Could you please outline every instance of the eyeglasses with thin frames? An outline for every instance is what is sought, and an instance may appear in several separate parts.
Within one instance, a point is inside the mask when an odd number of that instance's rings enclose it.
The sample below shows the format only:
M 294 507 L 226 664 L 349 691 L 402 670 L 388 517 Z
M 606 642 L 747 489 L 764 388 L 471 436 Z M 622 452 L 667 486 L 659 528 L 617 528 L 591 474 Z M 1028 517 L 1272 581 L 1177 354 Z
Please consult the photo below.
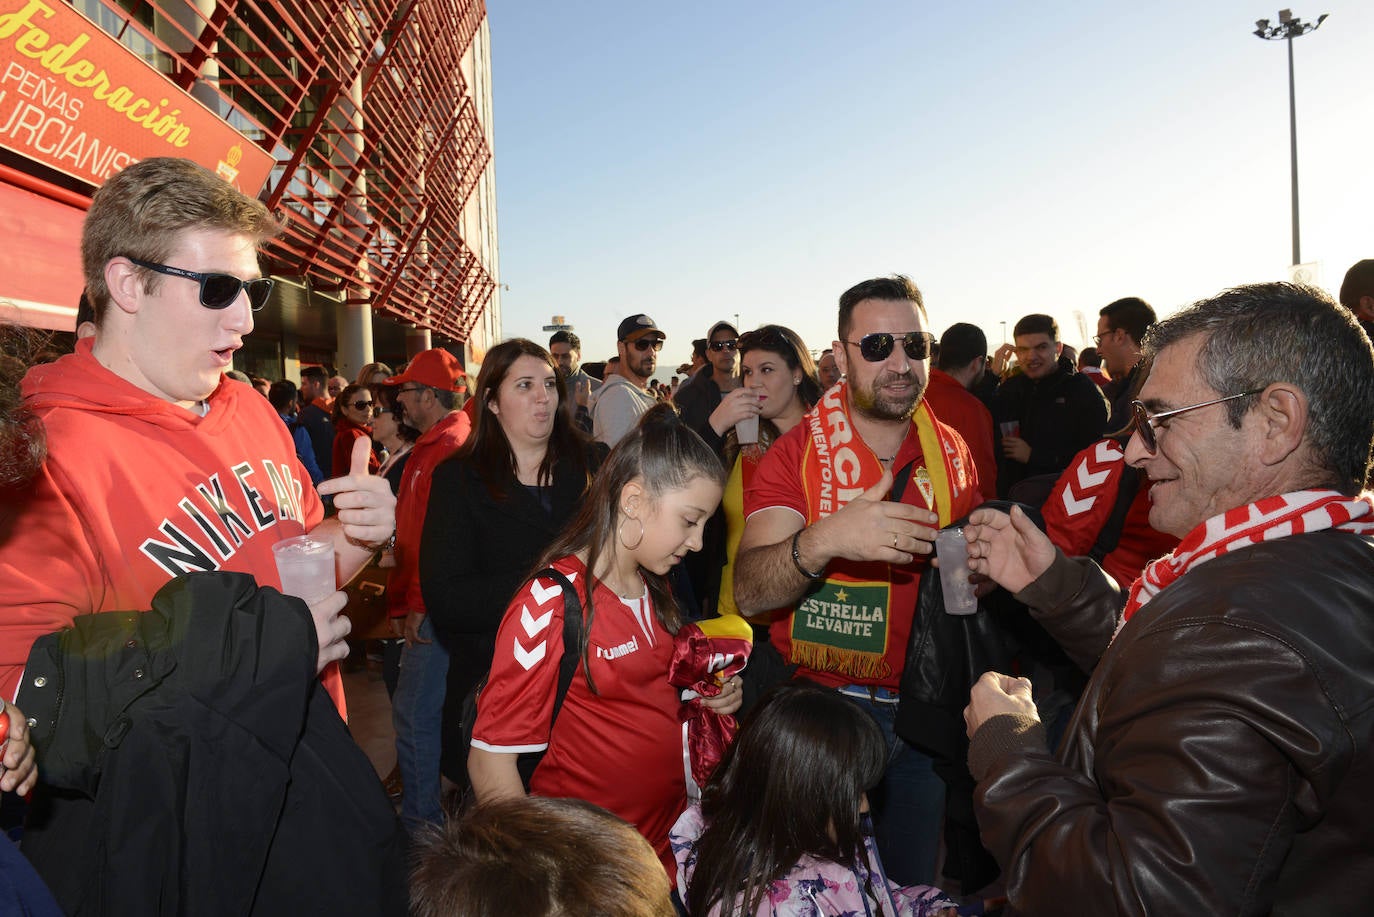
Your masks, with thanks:
M 1131 403 L 1132 416 L 1135 422 L 1135 431 L 1140 437 L 1142 444 L 1151 456 L 1157 454 L 1158 446 L 1156 430 L 1166 421 L 1181 414 L 1207 407 L 1221 404 L 1263 392 L 1265 388 L 1259 388 L 1196 404 L 1168 411 L 1152 414 L 1143 403 L 1137 400 Z
M 194 280 L 199 283 L 199 300 L 201 305 L 212 310 L 222 310 L 231 305 L 243 291 L 247 290 L 251 311 L 260 311 L 267 303 L 274 281 L 269 278 L 256 278 L 244 280 L 229 274 L 213 272 L 197 272 L 130 257 L 130 262 L 140 267 L 165 275 Z
M 907 358 L 914 360 L 923 360 L 929 357 L 932 343 L 935 339 L 933 333 L 921 331 L 912 331 L 901 334 L 886 332 L 879 332 L 865 335 L 858 341 L 841 341 L 846 344 L 858 346 L 861 355 L 866 362 L 880 362 L 887 359 L 893 352 L 896 342 L 900 340 Z

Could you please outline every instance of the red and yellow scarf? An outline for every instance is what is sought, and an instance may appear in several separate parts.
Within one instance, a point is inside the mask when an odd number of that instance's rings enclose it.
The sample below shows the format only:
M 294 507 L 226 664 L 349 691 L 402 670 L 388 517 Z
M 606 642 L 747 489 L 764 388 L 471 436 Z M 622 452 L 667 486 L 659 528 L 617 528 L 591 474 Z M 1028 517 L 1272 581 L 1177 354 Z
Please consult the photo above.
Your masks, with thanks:
M 893 672 L 890 611 L 895 570 L 883 562 L 834 562 L 823 580 L 796 605 L 790 625 L 791 661 L 815 671 L 826 671 L 866 680 L 886 678 Z M 877 483 L 884 471 L 880 460 L 854 430 L 849 409 L 847 382 L 833 387 L 803 420 L 807 436 L 801 474 L 806 493 L 807 525 L 836 512 Z M 912 419 L 921 446 L 905 489 L 915 486 L 921 499 L 902 501 L 934 510 L 942 527 L 953 521 L 954 489 L 966 490 L 968 471 L 952 462 L 961 452 L 946 428 L 937 424 L 922 400 Z

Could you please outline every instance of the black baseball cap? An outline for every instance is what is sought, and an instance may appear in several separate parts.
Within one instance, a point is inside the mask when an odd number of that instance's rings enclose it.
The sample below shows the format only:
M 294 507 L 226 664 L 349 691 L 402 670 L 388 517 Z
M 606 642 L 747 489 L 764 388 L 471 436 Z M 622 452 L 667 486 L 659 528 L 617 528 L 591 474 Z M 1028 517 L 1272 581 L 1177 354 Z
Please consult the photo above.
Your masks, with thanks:
M 666 335 L 658 329 L 652 318 L 645 314 L 637 314 L 624 319 L 620 324 L 617 331 L 617 337 L 619 341 L 632 342 L 651 333 L 655 333 L 666 339 Z

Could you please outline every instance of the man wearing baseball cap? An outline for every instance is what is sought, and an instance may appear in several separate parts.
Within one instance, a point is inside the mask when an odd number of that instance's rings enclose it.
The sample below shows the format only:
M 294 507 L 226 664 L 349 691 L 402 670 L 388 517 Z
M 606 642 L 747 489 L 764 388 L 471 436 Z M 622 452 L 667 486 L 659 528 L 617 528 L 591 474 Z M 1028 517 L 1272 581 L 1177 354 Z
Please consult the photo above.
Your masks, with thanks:
M 387 379 L 406 423 L 422 432 L 407 461 L 397 495 L 395 551 L 395 564 L 387 590 L 393 631 L 405 639 L 397 688 L 392 700 L 398 762 L 404 788 L 401 814 L 404 826 L 412 835 L 426 823 L 441 824 L 443 816 L 440 800 L 440 764 L 442 713 L 446 690 L 448 655 L 433 639 L 433 629 L 426 616 L 418 575 L 419 549 L 433 471 L 439 463 L 453 454 L 469 434 L 470 418 L 461 410 L 468 390 L 466 375 L 458 360 L 446 350 L 436 348 L 418 353 L 404 373 Z
M 623 320 L 617 330 L 619 366 L 618 375 L 608 375 L 599 391 L 593 411 L 593 438 L 611 448 L 637 423 L 640 416 L 656 403 L 656 398 L 647 389 L 647 383 L 656 368 L 657 353 L 662 348 L 665 337 L 650 317 L 644 314 L 637 314 Z

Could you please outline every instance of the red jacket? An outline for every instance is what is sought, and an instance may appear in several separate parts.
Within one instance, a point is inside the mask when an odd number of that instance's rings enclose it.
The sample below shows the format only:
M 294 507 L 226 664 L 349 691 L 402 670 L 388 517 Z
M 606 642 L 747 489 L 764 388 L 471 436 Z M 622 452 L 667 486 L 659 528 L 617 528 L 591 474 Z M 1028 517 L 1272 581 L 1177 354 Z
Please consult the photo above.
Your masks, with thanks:
M 251 573 L 261 585 L 280 586 L 271 545 L 314 528 L 323 518 L 322 504 L 297 456 L 290 433 L 268 403 L 249 387 L 223 381 L 210 396 L 205 417 L 145 392 L 105 368 L 92 356 L 90 339 L 78 342 L 76 353 L 30 370 L 23 383 L 24 404 L 43 420 L 50 453 L 28 497 L 16 503 L 7 520 L 12 536 L 0 542 L 0 691 L 11 698 L 34 639 L 70 625 L 74 616 L 102 611 L 148 611 L 154 594 L 174 576 L 206 569 Z M 338 674 L 325 678 L 337 700 Z
M 1103 439 L 1079 453 L 1060 477 L 1042 509 L 1047 532 L 1052 542 L 1069 556 L 1087 556 L 1094 546 L 1114 509 L 1124 465 L 1124 450 L 1114 439 Z M 1148 523 L 1150 505 L 1147 482 L 1142 481 L 1128 510 L 1117 546 L 1103 558 L 1100 566 L 1126 590 L 1149 562 L 1172 551 L 1180 539 L 1154 530 Z
M 471 420 L 465 412 L 459 410 L 450 413 L 422 435 L 411 450 L 397 495 L 395 559 L 396 563 L 387 588 L 390 617 L 403 617 L 412 611 L 421 613 L 425 611 L 418 571 L 421 540 L 433 473 L 438 464 L 452 455 L 466 439 L 471 429 Z
M 340 477 L 348 474 L 350 470 L 352 449 L 357 438 L 366 437 L 370 440 L 372 435 L 371 428 L 360 425 L 344 416 L 336 426 L 332 449 L 331 477 Z M 370 446 L 367 474 L 376 474 L 380 468 L 380 463 L 374 450 Z
M 954 378 L 941 370 L 931 368 L 924 398 L 935 416 L 945 424 L 954 428 L 965 441 L 977 470 L 980 491 L 985 499 L 995 499 L 997 488 L 997 464 L 994 451 L 993 424 L 991 414 L 985 405 Z

